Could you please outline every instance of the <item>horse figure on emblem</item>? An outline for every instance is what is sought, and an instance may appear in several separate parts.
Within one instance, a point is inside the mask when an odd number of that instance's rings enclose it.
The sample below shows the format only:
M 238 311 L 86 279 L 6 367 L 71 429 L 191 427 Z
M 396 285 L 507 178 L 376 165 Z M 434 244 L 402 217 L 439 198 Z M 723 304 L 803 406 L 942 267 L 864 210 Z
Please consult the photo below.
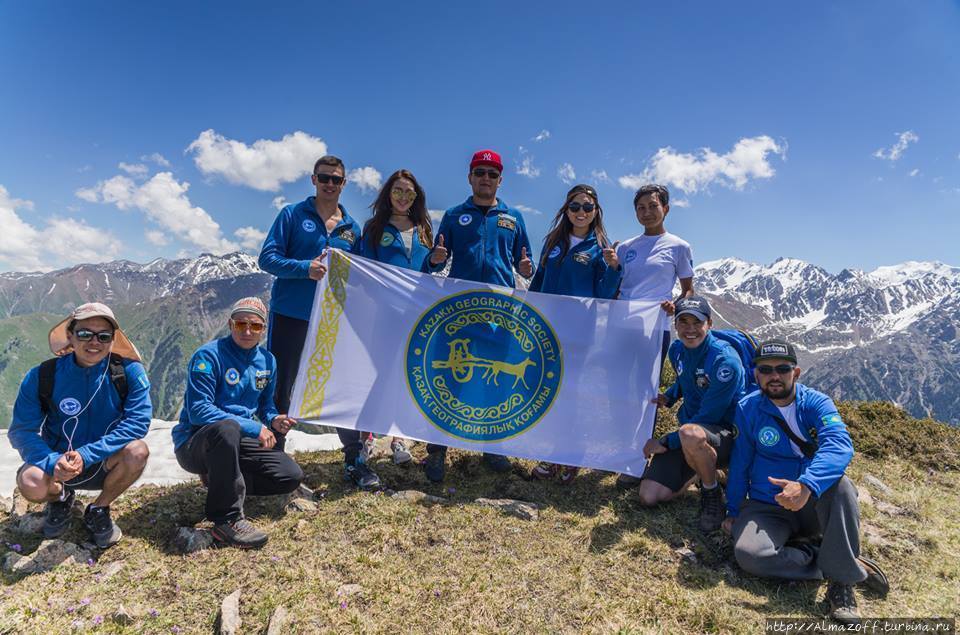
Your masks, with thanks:
M 530 389 L 525 380 L 526 369 L 531 366 L 536 366 L 536 362 L 528 357 L 517 363 L 484 359 L 474 356 L 469 349 L 470 339 L 465 338 L 453 339 L 448 344 L 450 350 L 447 360 L 432 361 L 432 369 L 449 369 L 457 383 L 467 383 L 472 379 L 474 368 L 484 368 L 482 377 L 488 384 L 492 381 L 495 385 L 499 386 L 497 379 L 501 372 L 515 377 L 513 388 L 519 383 L 523 384 L 525 388 Z

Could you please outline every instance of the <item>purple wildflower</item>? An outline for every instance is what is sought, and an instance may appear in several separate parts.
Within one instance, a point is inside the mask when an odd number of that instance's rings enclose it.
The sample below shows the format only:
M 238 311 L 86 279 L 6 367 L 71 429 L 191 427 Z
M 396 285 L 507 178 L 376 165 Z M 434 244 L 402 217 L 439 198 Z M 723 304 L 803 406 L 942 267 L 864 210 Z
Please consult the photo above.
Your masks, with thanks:
M 342 600 L 339 605 L 340 607 L 340 609 L 346 609 L 348 604 L 346 600 Z
M 13 544 L 9 544 L 9 548 L 15 552 L 19 553 L 22 552 L 22 547 L 20 544 L 14 543 Z
M 103 616 L 99 615 L 97 615 L 93 617 L 93 622 L 94 624 L 99 625 L 103 623 Z
M 66 610 L 68 614 L 72 614 L 75 610 L 75 607 L 71 606 L 67 606 Z
M 276 562 L 281 560 L 282 559 L 278 556 L 271 556 L 271 561 Z
M 440 597 L 441 595 L 441 591 L 437 589 L 435 589 L 434 592 L 433 591 L 435 597 Z
M 171 632 L 175 634 L 177 634 L 181 633 L 181 629 L 180 627 L 175 625 L 176 626 L 171 627 Z
M 91 603 L 91 599 L 89 597 L 85 597 L 80 600 L 80 604 L 83 606 L 87 606 Z
M 456 493 L 456 488 L 454 487 L 450 487 L 446 490 L 449 494 L 453 494 Z
M 77 619 L 72 621 L 72 626 L 76 629 L 82 628 L 84 624 L 83 620 L 81 619 Z
M 149 612 L 149 615 L 153 618 L 155 618 L 159 616 L 159 612 L 156 608 L 151 608 Z
M 91 567 L 94 566 L 95 562 L 92 558 L 88 558 L 86 564 Z

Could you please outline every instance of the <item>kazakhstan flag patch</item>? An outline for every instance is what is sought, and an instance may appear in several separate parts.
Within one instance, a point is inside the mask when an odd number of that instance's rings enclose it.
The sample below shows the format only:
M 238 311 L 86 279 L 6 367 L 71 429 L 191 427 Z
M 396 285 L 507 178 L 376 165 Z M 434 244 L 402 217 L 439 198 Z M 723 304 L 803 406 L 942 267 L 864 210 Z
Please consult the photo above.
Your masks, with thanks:
M 197 360 L 194 365 L 193 370 L 194 372 L 203 373 L 211 373 L 212 371 L 211 365 L 208 361 L 204 360 Z

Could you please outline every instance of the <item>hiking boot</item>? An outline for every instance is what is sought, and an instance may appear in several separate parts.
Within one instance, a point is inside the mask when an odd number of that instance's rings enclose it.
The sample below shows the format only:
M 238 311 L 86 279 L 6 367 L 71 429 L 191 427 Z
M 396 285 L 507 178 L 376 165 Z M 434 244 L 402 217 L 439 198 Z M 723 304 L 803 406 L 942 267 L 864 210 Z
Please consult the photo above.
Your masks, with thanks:
M 66 500 L 47 502 L 44 512 L 43 535 L 47 538 L 55 538 L 60 536 L 69 528 L 71 516 L 71 511 L 75 498 L 75 494 L 73 490 L 65 488 L 67 492 Z
M 544 461 L 539 463 L 530 471 L 530 477 L 541 480 L 548 480 L 553 478 L 558 472 L 560 466 L 549 462 Z
M 446 449 L 442 449 L 428 454 L 424 464 L 425 473 L 428 480 L 434 483 L 439 483 L 444 480 L 446 463 L 445 464 Z
M 380 489 L 381 483 L 377 474 L 363 461 L 361 457 L 359 457 L 351 463 L 345 463 L 345 478 L 350 481 L 359 489 L 365 491 L 372 491 Z
M 484 463 L 488 468 L 497 473 L 505 473 L 512 470 L 512 465 L 508 458 L 502 455 L 487 453 L 483 453 L 482 458 Z
M 258 529 L 244 517 L 239 519 L 215 524 L 211 532 L 214 538 L 224 545 L 233 546 L 243 549 L 252 549 L 264 547 L 268 540 L 267 535 Z
M 84 525 L 92 535 L 94 541 L 98 548 L 105 549 L 117 543 L 122 538 L 122 531 L 111 519 L 109 506 L 99 507 L 88 505 L 85 510 L 83 518 Z
M 857 605 L 856 599 L 852 585 L 843 584 L 835 582 L 830 582 L 827 591 L 827 597 L 830 607 L 830 617 L 838 622 L 842 624 L 850 624 L 859 622 L 861 618 Z
M 886 597 L 890 589 L 888 578 L 876 562 L 863 556 L 856 558 L 867 573 L 867 578 L 860 583 L 881 597 Z
M 562 485 L 570 485 L 579 472 L 579 468 L 574 466 L 562 466 L 559 471 L 559 480 Z
M 363 439 L 362 444 L 362 448 L 360 452 L 361 461 L 365 463 L 372 457 L 375 448 L 376 436 L 372 433 L 365 432 L 361 434 Z
M 700 503 L 699 526 L 702 532 L 713 532 L 719 529 L 725 517 L 725 502 L 722 488 L 717 484 L 714 488 L 708 489 L 701 487 L 701 498 Z
M 404 441 L 400 439 L 394 439 L 391 444 L 392 460 L 395 465 L 402 465 L 410 463 L 412 460 L 412 456 Z
M 617 489 L 624 490 L 630 489 L 639 486 L 643 478 L 633 476 L 628 474 L 621 473 L 619 474 L 615 484 Z

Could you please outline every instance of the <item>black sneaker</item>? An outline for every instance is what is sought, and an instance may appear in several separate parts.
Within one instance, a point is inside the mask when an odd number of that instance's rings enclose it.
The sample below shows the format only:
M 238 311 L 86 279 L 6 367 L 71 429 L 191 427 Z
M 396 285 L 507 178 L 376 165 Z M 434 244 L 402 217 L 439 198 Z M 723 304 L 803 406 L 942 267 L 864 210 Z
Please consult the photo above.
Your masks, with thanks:
M 95 507 L 88 505 L 84 513 L 83 520 L 84 524 L 91 534 L 95 543 L 99 548 L 104 549 L 116 544 L 122 538 L 122 531 L 111 519 L 109 506 L 105 507 Z
M 489 453 L 483 453 L 482 457 L 483 461 L 488 468 L 497 473 L 505 473 L 512 470 L 512 464 L 506 456 Z
M 75 492 L 71 489 L 67 489 L 67 496 L 65 500 L 60 501 L 47 502 L 44 512 L 43 535 L 49 539 L 55 538 L 61 535 L 69 528 L 72 508 L 75 498 Z
M 244 517 L 233 521 L 215 524 L 211 532 L 214 538 L 224 545 L 233 546 L 243 549 L 254 549 L 263 547 L 268 541 L 267 535 L 258 529 Z
M 719 529 L 725 517 L 725 499 L 722 488 L 718 484 L 712 489 L 701 488 L 700 510 L 699 517 L 699 527 L 704 532 L 713 532 Z
M 380 489 L 381 483 L 377 474 L 364 462 L 358 458 L 351 463 L 345 463 L 345 478 L 353 483 L 355 486 L 364 491 L 372 491 Z
M 853 586 L 830 581 L 827 591 L 827 597 L 830 607 L 830 617 L 838 622 L 842 624 L 848 624 L 857 623 L 862 619 L 858 608 Z
M 444 480 L 445 474 L 446 462 L 445 464 L 446 449 L 442 449 L 428 454 L 424 464 L 424 468 L 427 479 L 435 483 L 439 483 Z

